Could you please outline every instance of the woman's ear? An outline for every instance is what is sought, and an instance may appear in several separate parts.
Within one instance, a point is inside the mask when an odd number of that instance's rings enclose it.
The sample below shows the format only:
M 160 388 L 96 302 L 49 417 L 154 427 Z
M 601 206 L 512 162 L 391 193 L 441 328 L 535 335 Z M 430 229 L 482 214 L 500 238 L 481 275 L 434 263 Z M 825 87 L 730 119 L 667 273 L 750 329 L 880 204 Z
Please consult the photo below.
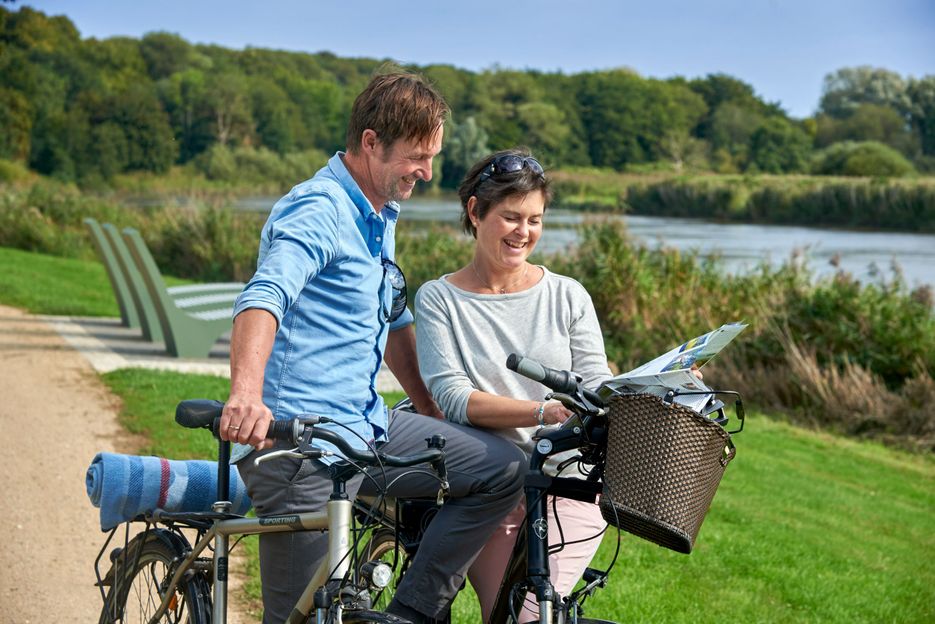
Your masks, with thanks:
M 468 200 L 466 208 L 468 216 L 471 223 L 476 227 L 479 219 L 478 220 L 476 209 L 477 197 L 472 195 Z

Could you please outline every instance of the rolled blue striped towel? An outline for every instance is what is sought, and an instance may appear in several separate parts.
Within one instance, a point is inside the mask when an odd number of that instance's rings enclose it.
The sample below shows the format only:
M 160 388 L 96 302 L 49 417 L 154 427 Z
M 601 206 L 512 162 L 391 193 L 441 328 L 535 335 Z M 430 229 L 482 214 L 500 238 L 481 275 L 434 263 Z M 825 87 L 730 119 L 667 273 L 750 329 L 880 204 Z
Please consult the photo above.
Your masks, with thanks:
M 217 462 L 201 460 L 171 460 L 150 456 L 138 456 L 109 453 L 98 453 L 89 467 L 86 476 L 86 489 L 92 504 L 100 509 L 101 529 L 107 531 L 141 514 L 160 509 L 173 512 L 210 511 L 217 497 Z M 252 505 L 236 466 L 230 465 L 230 485 L 231 513 L 244 515 Z

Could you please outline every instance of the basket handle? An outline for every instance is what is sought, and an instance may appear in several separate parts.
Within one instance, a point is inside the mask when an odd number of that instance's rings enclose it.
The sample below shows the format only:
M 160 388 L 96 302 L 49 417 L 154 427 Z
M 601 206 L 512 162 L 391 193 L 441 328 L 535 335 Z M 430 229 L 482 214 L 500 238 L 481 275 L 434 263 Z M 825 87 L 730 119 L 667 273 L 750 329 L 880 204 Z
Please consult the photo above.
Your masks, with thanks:
M 675 389 L 667 392 L 663 400 L 671 404 L 676 396 L 687 395 L 718 395 L 720 394 L 731 395 L 735 397 L 735 413 L 736 417 L 740 422 L 740 427 L 732 431 L 727 431 L 727 433 L 732 435 L 743 431 L 745 420 L 745 411 L 740 393 L 736 391 L 711 389 L 704 391 L 692 391 Z

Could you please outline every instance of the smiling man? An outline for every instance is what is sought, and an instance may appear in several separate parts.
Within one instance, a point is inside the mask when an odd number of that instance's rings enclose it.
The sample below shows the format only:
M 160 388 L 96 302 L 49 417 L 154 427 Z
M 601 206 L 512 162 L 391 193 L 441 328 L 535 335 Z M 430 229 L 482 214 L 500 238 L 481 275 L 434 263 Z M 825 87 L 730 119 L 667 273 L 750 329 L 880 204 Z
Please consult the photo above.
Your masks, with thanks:
M 394 73 L 376 76 L 354 102 L 347 134 L 347 153 L 337 152 L 313 178 L 299 184 L 275 204 L 261 234 L 257 271 L 235 303 L 231 350 L 231 392 L 221 420 L 221 438 L 240 443 L 233 454 L 259 517 L 322 510 L 332 489 L 325 460 L 278 459 L 254 466 L 254 458 L 268 451 L 265 436 L 271 421 L 309 414 L 328 416 L 341 424 L 333 428 L 357 447 L 384 441 L 383 451 L 397 456 L 424 451 L 426 438 L 438 433 L 447 439 L 446 456 L 453 501 L 444 506 L 426 532 L 422 545 L 388 610 L 418 624 L 444 618 L 468 568 L 489 535 L 520 499 L 525 459 L 515 446 L 486 432 L 445 422 L 419 375 L 411 313 L 405 305 L 405 278 L 395 263 L 395 228 L 400 209 L 397 202 L 410 197 L 417 182 L 431 180 L 433 158 L 440 153 L 448 108 L 441 96 L 417 74 Z M 325 553 L 328 536 L 315 532 L 268 534 L 259 537 L 265 623 L 285 621 Z M 376 376 L 384 358 L 421 414 L 388 411 L 376 389 Z M 397 481 L 389 492 L 395 496 L 435 496 L 437 481 L 418 476 Z M 392 483 L 402 470 L 387 469 L 379 478 Z M 361 486 L 361 476 L 348 483 L 348 494 L 353 497 Z

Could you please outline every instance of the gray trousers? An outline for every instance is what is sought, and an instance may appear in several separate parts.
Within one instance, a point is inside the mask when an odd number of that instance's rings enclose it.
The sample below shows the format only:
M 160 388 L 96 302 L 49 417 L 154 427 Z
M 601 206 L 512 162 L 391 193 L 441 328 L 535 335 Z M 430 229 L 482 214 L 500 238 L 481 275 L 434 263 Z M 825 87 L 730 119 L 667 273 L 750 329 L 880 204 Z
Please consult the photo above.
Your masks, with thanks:
M 425 437 L 442 434 L 448 440 L 445 449 L 451 496 L 429 526 L 419 550 L 395 595 L 400 602 L 431 617 L 442 617 L 462 585 L 466 572 L 496 527 L 520 502 L 527 461 L 525 455 L 511 442 L 485 431 L 407 412 L 390 411 L 388 441 L 380 450 L 393 455 L 409 455 L 426 449 Z M 281 624 L 287 618 L 327 551 L 327 534 L 315 531 L 265 534 L 259 537 L 259 548 L 265 624 Z M 326 467 L 318 461 L 281 458 L 254 466 L 253 461 L 261 451 L 255 451 L 237 463 L 258 517 L 322 510 L 331 494 L 332 486 Z M 396 497 L 431 497 L 438 492 L 438 481 L 429 475 L 412 474 L 395 481 L 388 493 Z M 353 498 L 359 490 L 372 495 L 376 492 L 373 483 L 358 476 L 347 483 L 348 495 Z M 388 484 L 410 468 L 387 468 L 384 479 Z M 373 469 L 370 473 L 381 483 L 384 476 Z

